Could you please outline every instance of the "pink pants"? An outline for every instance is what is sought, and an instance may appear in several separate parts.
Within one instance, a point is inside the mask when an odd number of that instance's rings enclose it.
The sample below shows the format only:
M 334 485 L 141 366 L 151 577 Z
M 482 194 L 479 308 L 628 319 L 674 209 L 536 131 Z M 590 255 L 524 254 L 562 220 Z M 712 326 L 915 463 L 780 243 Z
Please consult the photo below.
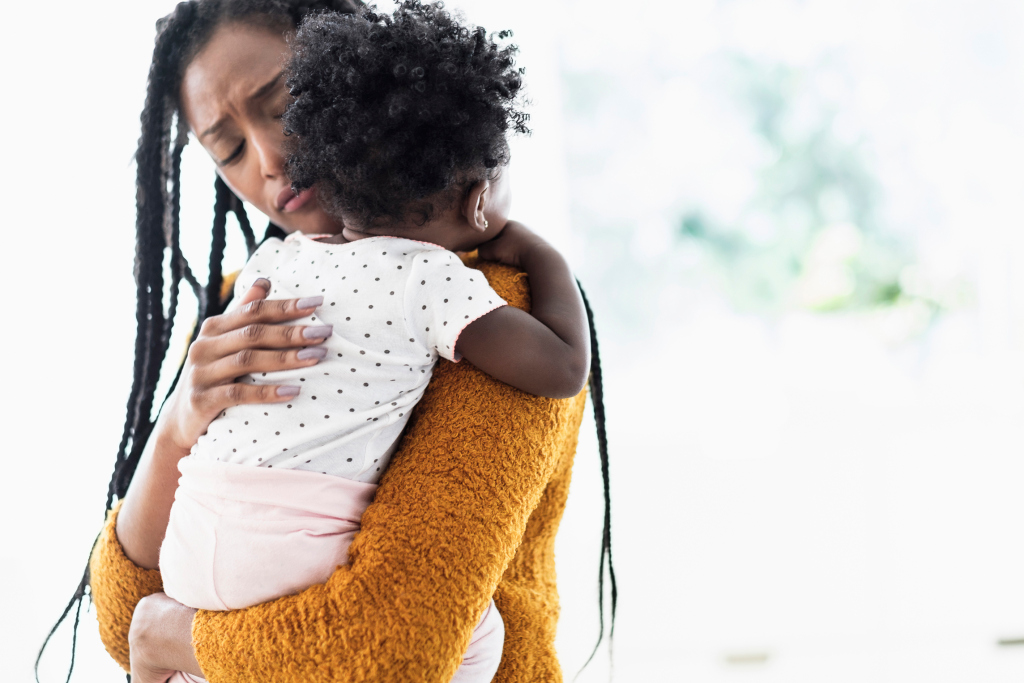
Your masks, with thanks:
M 362 514 L 378 487 L 334 476 L 296 470 L 263 468 L 185 458 L 178 463 L 181 476 L 159 560 L 165 593 L 185 605 L 205 610 L 236 610 L 297 593 L 310 586 L 326 582 L 337 566 L 347 564 L 347 549 L 359 527 Z M 452 681 L 459 683 L 486 683 L 492 680 L 500 661 L 504 638 L 504 624 L 492 600 L 479 622 L 462 663 Z M 174 683 L 193 683 L 203 680 L 180 672 L 170 679 Z

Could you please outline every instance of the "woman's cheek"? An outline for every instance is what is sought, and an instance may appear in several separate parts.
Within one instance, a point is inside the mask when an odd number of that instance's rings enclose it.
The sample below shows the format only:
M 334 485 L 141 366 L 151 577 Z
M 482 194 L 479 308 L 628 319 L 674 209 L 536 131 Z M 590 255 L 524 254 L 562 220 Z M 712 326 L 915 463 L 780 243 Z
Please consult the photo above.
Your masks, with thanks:
M 311 202 L 301 210 L 290 214 L 279 212 L 267 203 L 265 197 L 270 192 L 263 177 L 258 168 L 251 168 L 246 158 L 240 164 L 218 168 L 218 173 L 234 194 L 253 206 L 286 232 L 301 232 L 309 234 L 336 234 L 342 231 L 343 223 L 333 218 L 322 210 L 318 203 Z
M 219 176 L 234 194 L 263 211 L 265 207 L 262 207 L 260 202 L 252 200 L 254 196 L 250 189 L 251 183 L 246 183 L 244 174 L 239 172 L 237 166 L 229 166 L 227 167 L 220 167 L 216 170 Z

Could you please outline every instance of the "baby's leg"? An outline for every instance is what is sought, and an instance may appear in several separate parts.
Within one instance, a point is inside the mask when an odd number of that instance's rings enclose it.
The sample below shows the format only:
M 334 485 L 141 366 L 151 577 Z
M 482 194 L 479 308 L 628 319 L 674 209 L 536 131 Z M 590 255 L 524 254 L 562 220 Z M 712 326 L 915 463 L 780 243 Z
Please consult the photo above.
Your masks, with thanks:
M 237 610 L 300 592 L 313 584 L 325 583 L 339 565 L 347 564 L 347 549 L 359 527 L 361 517 L 377 486 L 312 472 L 242 466 L 230 463 L 195 461 L 186 457 L 178 466 L 182 472 L 160 554 L 164 593 L 183 604 L 205 610 Z
M 504 623 L 492 599 L 491 600 L 475 630 L 466 653 L 460 666 L 452 680 L 452 683 L 491 683 L 500 663 L 504 641 Z

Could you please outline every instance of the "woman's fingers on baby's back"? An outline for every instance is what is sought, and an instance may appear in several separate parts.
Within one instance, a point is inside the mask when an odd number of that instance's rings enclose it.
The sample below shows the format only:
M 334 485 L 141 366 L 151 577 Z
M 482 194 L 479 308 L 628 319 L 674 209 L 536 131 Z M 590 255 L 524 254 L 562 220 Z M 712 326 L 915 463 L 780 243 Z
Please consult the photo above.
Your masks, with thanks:
M 298 349 L 284 349 L 274 350 L 246 348 L 238 351 L 206 366 L 203 371 L 203 384 L 216 385 L 233 381 L 237 378 L 247 375 L 261 376 L 269 372 L 297 369 L 314 366 L 322 360 L 328 352 L 323 346 L 312 346 Z
M 254 301 L 259 300 L 266 299 L 270 292 L 272 286 L 270 280 L 261 277 L 255 280 L 250 287 L 241 298 L 239 302 L 240 306 L 244 306 Z
M 324 301 L 322 296 L 307 297 L 299 299 L 284 299 L 268 300 L 257 295 L 264 290 L 255 284 L 242 299 L 243 305 L 233 311 L 206 319 L 201 326 L 200 337 L 211 338 L 242 330 L 244 335 L 250 339 L 259 340 L 263 338 L 265 327 L 295 320 L 310 315 Z M 310 343 L 309 339 L 319 339 L 315 336 L 306 335 L 298 342 L 303 345 Z M 314 332 L 322 326 L 312 326 Z M 325 338 L 327 334 L 321 334 L 319 338 Z
M 284 385 L 256 385 L 240 383 L 230 383 L 213 388 L 205 392 L 204 400 L 219 411 L 236 405 L 283 402 L 292 398 L 300 393 L 300 387 Z
M 244 347 L 229 353 L 220 352 L 201 362 L 194 362 L 189 377 L 192 404 L 202 413 L 215 415 L 225 408 L 241 404 L 280 402 L 299 394 L 299 386 L 275 385 L 265 385 L 253 381 L 250 377 L 261 377 L 270 372 L 300 369 L 314 366 L 329 353 L 323 346 L 309 346 L 298 348 L 291 348 L 267 349 Z M 230 335 L 222 335 L 218 340 L 222 342 Z
M 316 296 L 297 299 L 255 299 L 243 305 L 235 311 L 222 317 L 229 319 L 225 321 L 238 327 L 254 323 L 274 323 L 285 322 L 306 316 L 323 303 L 323 296 Z
M 319 345 L 332 334 L 333 327 L 329 325 L 295 326 L 272 324 L 253 323 L 227 333 L 198 340 L 190 347 L 189 355 L 199 382 L 208 385 L 217 384 L 247 374 L 292 369 L 315 365 L 326 356 L 327 350 Z
M 234 381 L 241 376 L 314 366 L 327 355 L 327 349 L 320 345 L 334 332 L 331 325 L 298 326 L 275 324 L 253 323 L 226 333 L 197 341 L 190 350 L 190 358 L 193 363 L 196 383 L 205 386 L 213 386 Z
M 282 349 L 318 345 L 333 334 L 333 326 L 324 324 L 314 325 L 290 325 L 259 323 L 251 323 L 230 332 L 221 337 L 224 343 L 225 355 L 245 349 Z
M 241 299 L 240 304 L 244 305 L 260 299 L 265 299 L 269 294 L 271 290 L 271 282 L 266 278 L 258 278 L 250 287 Z

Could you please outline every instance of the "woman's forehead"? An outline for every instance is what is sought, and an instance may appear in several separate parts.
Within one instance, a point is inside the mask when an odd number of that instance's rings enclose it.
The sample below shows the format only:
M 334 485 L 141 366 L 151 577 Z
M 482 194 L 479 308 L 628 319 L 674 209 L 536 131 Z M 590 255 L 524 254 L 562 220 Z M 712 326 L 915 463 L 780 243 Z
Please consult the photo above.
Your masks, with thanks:
M 281 72 L 290 54 L 285 37 L 272 29 L 238 23 L 231 23 L 217 28 L 206 45 L 192 59 L 183 76 L 181 90 L 181 99 L 184 113 L 192 129 L 199 135 L 226 115 L 240 114 L 249 98 Z

